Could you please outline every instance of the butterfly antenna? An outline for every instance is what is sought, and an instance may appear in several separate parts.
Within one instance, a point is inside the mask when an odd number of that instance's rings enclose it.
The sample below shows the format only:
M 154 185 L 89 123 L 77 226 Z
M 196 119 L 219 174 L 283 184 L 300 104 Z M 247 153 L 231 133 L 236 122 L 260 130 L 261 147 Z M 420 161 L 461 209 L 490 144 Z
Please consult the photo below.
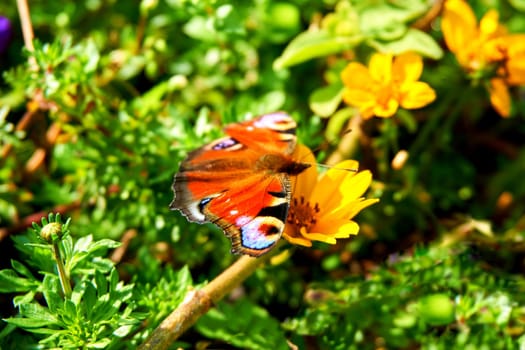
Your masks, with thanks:
M 328 169 L 332 169 L 345 171 L 356 172 L 357 174 L 358 170 L 357 168 L 339 167 L 329 165 L 325 164 L 318 163 L 317 166 L 320 167 Z

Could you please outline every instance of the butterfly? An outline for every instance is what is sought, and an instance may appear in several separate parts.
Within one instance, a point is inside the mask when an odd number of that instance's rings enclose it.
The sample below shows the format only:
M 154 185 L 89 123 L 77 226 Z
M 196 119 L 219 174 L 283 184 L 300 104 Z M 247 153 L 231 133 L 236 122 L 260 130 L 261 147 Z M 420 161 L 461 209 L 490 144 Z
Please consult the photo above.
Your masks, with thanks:
M 231 124 L 225 127 L 226 136 L 210 143 L 189 153 L 186 159 L 182 161 L 173 183 L 174 198 L 170 205 L 170 209 L 180 211 L 189 221 L 200 223 L 210 222 L 219 226 L 232 243 L 231 253 L 244 254 L 257 257 L 269 251 L 281 237 L 285 226 L 292 194 L 290 177 L 300 174 L 311 165 L 295 161 L 291 157 L 296 145 L 296 122 L 287 114 L 282 111 L 263 115 L 249 121 Z

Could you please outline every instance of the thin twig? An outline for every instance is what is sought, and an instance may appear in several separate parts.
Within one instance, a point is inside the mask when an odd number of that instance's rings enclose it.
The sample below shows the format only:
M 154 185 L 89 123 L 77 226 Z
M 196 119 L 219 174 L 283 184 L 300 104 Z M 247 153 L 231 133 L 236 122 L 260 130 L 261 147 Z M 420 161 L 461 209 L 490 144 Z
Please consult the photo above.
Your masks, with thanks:
M 184 301 L 180 304 L 178 308 L 167 317 L 163 321 L 154 331 L 151 336 L 138 348 L 142 350 L 156 350 L 167 349 L 171 343 L 186 331 L 190 327 L 215 304 L 253 273 L 260 265 L 268 260 L 274 254 L 270 253 L 259 258 L 255 258 L 247 256 L 243 256 L 204 287 L 198 290 L 193 290 L 188 293 Z
M 34 36 L 32 24 L 30 17 L 29 9 L 28 5 L 27 0 L 17 0 L 17 4 L 19 16 L 21 21 L 22 31 L 23 33 L 24 43 L 27 49 L 32 52 L 34 49 L 33 40 Z
M 427 13 L 415 22 L 413 23 L 412 27 L 417 29 L 424 30 L 428 29 L 432 24 L 432 23 L 440 14 L 443 8 L 444 4 L 444 0 L 434 0 L 432 6 Z

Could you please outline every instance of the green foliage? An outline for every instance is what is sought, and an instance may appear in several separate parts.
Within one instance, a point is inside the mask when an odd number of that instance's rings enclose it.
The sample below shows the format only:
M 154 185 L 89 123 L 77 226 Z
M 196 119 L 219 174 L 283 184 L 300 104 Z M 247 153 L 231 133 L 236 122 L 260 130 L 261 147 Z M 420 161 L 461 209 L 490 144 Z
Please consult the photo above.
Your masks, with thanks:
M 280 325 L 275 319 L 270 316 L 266 310 L 250 302 L 246 298 L 230 304 L 223 302 L 213 309 L 200 319 L 196 325 L 197 330 L 206 336 L 212 339 L 218 339 L 243 349 L 287 349 L 286 339 Z
M 497 348 L 514 348 L 513 344 L 523 346 L 525 337 L 521 336 L 524 326 L 523 293 L 525 286 L 525 278 L 504 275 L 497 269 L 486 270 L 473 255 L 473 251 L 465 247 L 461 250 L 445 248 L 417 249 L 414 254 L 399 258 L 390 264 L 375 271 L 366 279 L 348 279 L 311 286 L 306 293 L 306 301 L 310 304 L 302 316 L 285 322 L 285 328 L 303 335 L 318 336 L 322 342 L 322 348 L 340 349 L 357 348 L 374 349 L 379 341 L 385 348 L 408 348 L 422 343 L 425 348 L 445 349 L 453 347 L 462 348 L 479 348 L 490 339 L 490 344 Z
M 107 239 L 93 241 L 92 236 L 85 236 L 74 242 L 69 232 L 70 220 L 63 224 L 59 215 L 50 214 L 48 218 L 42 218 L 42 227 L 33 222 L 34 231 L 18 239 L 18 243 L 34 255 L 26 257 L 28 264 L 39 268 L 37 276 L 27 265 L 15 260 L 10 261 L 12 268 L 0 270 L 0 293 L 24 293 L 13 298 L 13 302 L 18 311 L 17 315 L 4 320 L 7 324 L 1 332 L 2 345 L 7 347 L 24 341 L 23 333 L 18 332 L 17 328 L 33 333 L 39 344 L 47 348 L 58 347 L 66 349 L 89 348 L 122 349 L 144 340 L 149 331 L 139 333 L 142 321 L 150 315 L 154 326 L 170 311 L 180 303 L 192 280 L 186 268 L 177 273 L 170 269 L 163 277 L 156 279 L 159 283 L 153 288 L 147 284 L 126 284 L 119 279 L 119 274 L 112 261 L 103 257 L 108 250 L 120 246 L 117 242 Z M 160 277 L 160 271 L 158 267 L 155 276 Z M 170 291 L 170 298 L 165 294 Z M 162 302 L 161 297 L 169 302 Z

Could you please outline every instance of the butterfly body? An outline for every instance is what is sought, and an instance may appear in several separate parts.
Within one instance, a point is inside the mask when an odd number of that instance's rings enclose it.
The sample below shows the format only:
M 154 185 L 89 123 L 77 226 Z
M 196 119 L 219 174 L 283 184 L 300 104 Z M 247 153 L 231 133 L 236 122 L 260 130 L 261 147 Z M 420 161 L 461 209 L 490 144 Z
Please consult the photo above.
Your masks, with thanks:
M 295 129 L 296 125 L 292 118 L 281 112 L 261 116 L 253 120 L 229 125 L 225 128 L 226 136 L 189 153 L 187 158 L 182 162 L 179 171 L 175 176 L 173 187 L 175 197 L 170 205 L 171 209 L 179 210 L 191 221 L 200 223 L 211 222 L 221 227 L 232 242 L 232 252 L 257 256 L 265 253 L 273 247 L 283 233 L 291 198 L 291 186 L 290 177 L 300 173 L 311 165 L 294 161 L 292 155 L 296 144 Z

